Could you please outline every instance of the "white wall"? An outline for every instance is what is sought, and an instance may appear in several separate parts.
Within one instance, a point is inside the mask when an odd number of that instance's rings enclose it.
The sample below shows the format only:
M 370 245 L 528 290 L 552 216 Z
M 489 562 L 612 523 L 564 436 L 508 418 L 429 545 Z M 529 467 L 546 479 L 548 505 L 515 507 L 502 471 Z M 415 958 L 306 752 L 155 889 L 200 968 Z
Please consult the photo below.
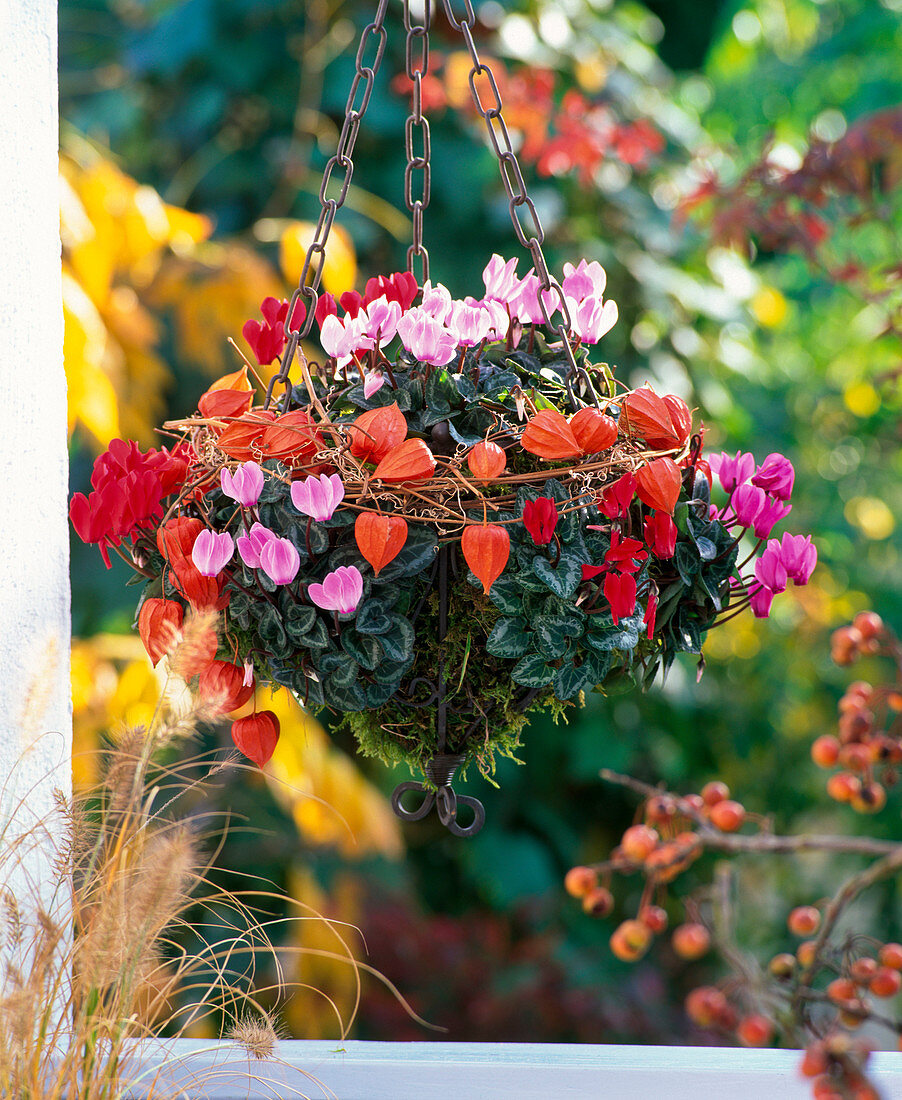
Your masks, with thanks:
M 53 816 L 53 789 L 70 790 L 71 718 L 69 679 L 70 611 L 68 573 L 66 399 L 63 353 L 57 167 L 58 132 L 57 83 L 57 13 L 55 0 L 0 0 L 0 249 L 0 602 L 0 829 L 16 814 L 16 829 Z M 47 881 L 46 851 L 35 851 L 23 870 L 29 879 Z M 0 867 L 0 883 L 9 883 L 7 870 Z M 0 837 L 0 849 L 9 844 L 9 831 Z

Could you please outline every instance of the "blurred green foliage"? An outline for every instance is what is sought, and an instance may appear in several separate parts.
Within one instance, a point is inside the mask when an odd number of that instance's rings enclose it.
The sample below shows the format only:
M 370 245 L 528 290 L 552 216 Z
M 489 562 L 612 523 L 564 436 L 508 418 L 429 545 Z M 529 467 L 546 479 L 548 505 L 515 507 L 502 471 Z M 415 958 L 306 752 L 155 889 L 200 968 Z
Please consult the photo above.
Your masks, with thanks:
M 703 222 L 680 224 L 673 210 L 704 167 L 735 178 L 772 134 L 787 157 L 803 148 L 807 133 L 838 137 L 855 118 L 899 102 L 898 58 L 902 40 L 898 0 L 748 0 L 694 5 L 577 0 L 567 3 L 482 4 L 479 46 L 511 70 L 538 65 L 555 73 L 556 98 L 573 88 L 624 120 L 647 119 L 666 139 L 666 149 L 639 169 L 608 156 L 590 181 L 525 172 L 547 233 L 550 266 L 583 256 L 603 262 L 622 319 L 601 347 L 626 382 L 650 381 L 691 400 L 708 426 L 707 448 L 787 453 L 797 468 L 795 507 L 784 527 L 815 535 L 822 564 L 798 600 L 785 597 L 766 624 L 738 621 L 709 640 L 707 672 L 696 686 L 694 665 L 677 666 L 667 684 L 644 697 L 592 698 L 566 727 L 536 720 L 526 735 L 521 766 L 501 764 L 498 790 L 482 789 L 489 823 L 474 841 L 456 841 L 426 824 L 408 829 L 409 859 L 390 887 L 407 915 L 393 923 L 384 919 L 384 886 L 373 885 L 372 935 L 415 926 L 424 941 L 410 956 L 432 966 L 428 937 L 450 913 L 467 929 L 429 974 L 433 988 L 442 986 L 482 937 L 500 937 L 509 969 L 486 974 L 485 987 L 443 1009 L 423 991 L 419 1006 L 455 1038 L 670 1041 L 687 1033 L 673 1006 L 681 988 L 697 983 L 703 963 L 688 975 L 666 952 L 630 971 L 605 951 L 611 923 L 593 923 L 562 897 L 561 878 L 570 864 L 604 857 L 631 819 L 634 803 L 596 778 L 602 765 L 693 791 L 714 775 L 726 780 L 750 810 L 774 815 L 778 826 L 893 833 L 898 822 L 899 796 L 872 822 L 829 805 L 807 752 L 812 738 L 834 726 L 836 700 L 848 677 L 829 664 L 828 633 L 865 606 L 901 622 L 899 523 L 902 513 L 898 334 L 884 331 L 882 310 L 794 256 L 758 256 L 751 262 L 708 243 Z M 262 217 L 316 217 L 317 174 L 332 150 L 353 67 L 353 39 L 374 5 L 324 0 L 61 0 L 62 118 L 88 136 L 108 143 L 130 174 L 157 187 L 167 200 L 214 216 L 218 234 L 253 234 Z M 471 115 L 442 107 L 433 118 L 433 191 L 425 225 L 433 275 L 459 294 L 479 292 L 481 270 L 492 252 L 518 253 L 496 168 Z M 405 247 L 374 195 L 402 211 L 405 100 L 389 79 L 404 68 L 400 5 L 390 6 L 389 47 L 355 154 L 354 188 L 341 218 L 354 238 L 363 277 L 402 267 Z M 763 865 L 749 866 L 748 943 L 779 948 L 785 911 L 829 889 L 823 866 Z M 513 983 L 532 953 L 543 957 L 523 986 L 529 996 L 609 1005 L 609 983 L 624 983 L 630 1004 L 666 1003 L 658 1014 L 631 1009 L 617 1028 L 601 1010 L 594 1029 L 576 1025 L 577 1014 L 499 1010 L 505 980 Z M 75 617 L 79 627 L 121 626 L 130 597 L 105 590 L 102 620 L 89 593 L 97 591 L 85 567 L 74 579 Z M 256 863 L 281 882 L 287 824 L 268 815 Z M 374 958 L 405 991 L 423 981 L 416 965 L 375 949 Z M 392 1026 L 376 997 L 362 1012 L 358 1035 L 388 1037 Z M 902 902 L 888 887 L 879 900 L 885 935 L 901 935 Z M 874 271 L 898 259 L 898 240 L 875 233 L 867 260 Z M 502 1022 L 475 1036 L 468 1021 L 480 996 Z M 439 17 L 432 48 L 445 56 L 461 47 Z M 300 852 L 328 883 L 336 859 Z M 620 896 L 624 915 L 634 913 L 640 886 Z M 690 873 L 696 883 L 711 872 L 704 862 Z M 81 488 L 86 466 L 76 462 L 73 476 Z M 404 775 L 380 775 L 386 791 Z M 662 62 L 658 49 L 681 71 L 678 77 Z M 172 346 L 172 364 L 190 369 Z

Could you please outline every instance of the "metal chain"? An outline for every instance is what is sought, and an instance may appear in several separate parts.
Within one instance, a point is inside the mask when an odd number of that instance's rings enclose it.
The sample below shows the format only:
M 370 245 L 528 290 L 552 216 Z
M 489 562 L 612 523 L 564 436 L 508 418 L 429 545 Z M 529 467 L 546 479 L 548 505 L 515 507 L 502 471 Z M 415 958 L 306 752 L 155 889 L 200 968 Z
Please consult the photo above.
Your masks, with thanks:
M 352 156 L 359 130 L 371 98 L 377 73 L 385 50 L 387 35 L 384 24 L 388 0 L 380 0 L 375 17 L 362 31 L 355 62 L 355 73 L 346 103 L 344 120 L 335 152 L 325 166 L 319 193 L 321 210 L 312 241 L 308 247 L 298 285 L 289 302 L 284 328 L 288 340 L 281 361 L 279 372 L 269 381 L 263 408 L 270 406 L 275 383 L 286 386 L 286 404 L 291 400 L 291 385 L 288 376 L 299 341 L 307 336 L 313 324 L 322 274 L 326 243 L 337 212 L 345 201 L 354 171 Z M 300 328 L 292 329 L 291 321 L 297 302 L 303 297 L 306 301 L 306 316 Z M 333 182 L 340 184 L 338 197 L 328 198 L 327 192 L 336 168 L 344 174 Z M 375 52 L 369 64 L 364 63 L 370 39 L 375 39 Z M 309 287 L 307 280 L 316 257 L 318 258 Z
M 404 197 L 412 219 L 412 242 L 407 252 L 407 270 L 414 275 L 415 258 L 420 257 L 422 270 L 417 282 L 422 286 L 429 278 L 429 254 L 422 242 L 424 212 L 430 201 L 431 185 L 431 140 L 428 120 L 423 116 L 422 101 L 422 77 L 428 72 L 429 58 L 429 27 L 431 19 L 431 0 L 424 0 L 422 23 L 414 22 L 411 11 L 411 0 L 403 0 L 404 22 L 406 33 L 405 56 L 405 72 L 412 85 L 412 108 L 405 125 L 405 148 L 407 160 L 404 178 Z M 413 192 L 413 177 L 415 172 L 422 172 L 419 196 L 415 198 Z M 415 151 L 415 138 L 417 129 L 420 133 L 420 145 L 422 152 L 418 155 Z
M 569 336 L 572 320 L 560 283 L 549 272 L 542 248 L 544 233 L 535 205 L 528 194 L 522 172 L 502 116 L 502 100 L 493 72 L 481 59 L 472 32 L 477 19 L 471 0 L 463 0 L 465 12 L 459 19 L 454 15 L 453 0 L 442 0 L 448 21 L 463 36 L 471 61 L 469 80 L 472 97 L 477 110 L 484 120 L 490 142 L 498 158 L 502 181 L 509 200 L 509 211 L 515 233 L 521 245 L 529 251 L 540 283 L 538 302 L 545 322 L 549 329 L 561 337 L 572 375 L 582 375 L 574 356 Z M 487 107 L 482 102 L 477 85 L 480 76 L 486 79 L 494 103 Z M 544 299 L 549 291 L 556 297 L 557 303 L 550 311 Z M 529 224 L 525 227 L 518 212 L 524 206 Z M 556 325 L 552 318 L 558 310 L 562 318 Z

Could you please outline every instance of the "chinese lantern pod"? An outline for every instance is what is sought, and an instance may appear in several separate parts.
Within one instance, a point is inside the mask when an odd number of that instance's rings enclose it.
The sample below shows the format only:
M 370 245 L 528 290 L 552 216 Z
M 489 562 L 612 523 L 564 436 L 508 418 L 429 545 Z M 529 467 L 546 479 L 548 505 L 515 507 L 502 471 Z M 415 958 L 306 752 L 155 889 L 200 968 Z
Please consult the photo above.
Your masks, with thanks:
M 681 478 L 679 469 L 674 461 L 666 456 L 649 462 L 636 473 L 636 492 L 640 500 L 647 505 L 671 515 L 678 500 L 681 484 Z
M 680 398 L 675 395 L 663 395 L 662 400 L 668 409 L 677 438 L 679 446 L 684 446 L 692 433 L 692 414 L 687 404 Z
M 253 399 L 253 388 L 248 380 L 246 366 L 237 371 L 223 376 L 213 383 L 198 401 L 198 409 L 202 416 L 211 418 L 224 417 L 238 417 L 249 410 Z
M 435 458 L 423 440 L 416 438 L 404 441 L 390 450 L 378 464 L 374 473 L 375 478 L 388 482 L 399 482 L 430 479 L 435 469 Z
M 474 574 L 483 584 L 484 594 L 488 594 L 491 586 L 503 571 L 509 558 L 510 548 L 510 537 L 504 526 L 492 524 L 466 526 L 462 538 L 462 549 L 466 562 Z
M 498 444 L 485 440 L 474 445 L 468 453 L 467 460 L 469 468 L 473 475 L 480 479 L 490 479 L 498 477 L 503 473 L 506 467 L 506 453 Z
M 290 459 L 294 460 L 312 457 L 322 444 L 322 437 L 315 429 L 316 422 L 305 410 L 295 410 L 278 417 L 273 424 L 264 428 L 259 444 L 262 457 L 272 459 Z
M 159 598 L 149 598 L 142 604 L 138 619 L 139 634 L 153 665 L 156 666 L 161 658 L 175 646 L 183 622 L 184 612 L 182 605 L 176 601 Z
M 546 460 L 555 460 L 579 457 L 582 453 L 581 447 L 573 430 L 565 417 L 560 412 L 550 409 L 545 409 L 536 414 L 528 423 L 520 439 L 523 449 Z
M 228 456 L 238 461 L 247 461 L 260 457 L 259 443 L 265 430 L 275 418 L 275 413 L 270 410 L 258 410 L 250 410 L 225 428 L 217 438 L 217 446 Z
M 364 412 L 356 418 L 350 427 L 351 454 L 364 461 L 379 462 L 393 449 L 406 440 L 408 428 L 407 422 L 397 403 Z
M 592 406 L 580 410 L 570 418 L 569 424 L 583 455 L 596 454 L 612 446 L 617 437 L 618 429 L 616 421 Z
M 408 523 L 399 516 L 362 512 L 357 515 L 355 523 L 355 539 L 362 555 L 372 565 L 375 576 L 398 555 L 407 540 L 408 532 Z
M 675 448 L 685 442 L 685 437 L 681 438 L 680 430 L 675 427 L 668 404 L 649 387 L 645 386 L 624 397 L 622 401 L 621 423 L 632 433 L 644 439 L 648 446 L 654 448 Z
M 279 718 L 271 711 L 261 711 L 233 722 L 231 733 L 234 744 L 243 754 L 260 767 L 264 766 L 271 758 L 278 742 L 280 731 Z
M 198 687 L 199 695 L 206 704 L 221 713 L 229 713 L 244 705 L 252 696 L 254 689 L 253 681 L 245 685 L 243 668 L 226 661 L 214 660 L 200 673 Z

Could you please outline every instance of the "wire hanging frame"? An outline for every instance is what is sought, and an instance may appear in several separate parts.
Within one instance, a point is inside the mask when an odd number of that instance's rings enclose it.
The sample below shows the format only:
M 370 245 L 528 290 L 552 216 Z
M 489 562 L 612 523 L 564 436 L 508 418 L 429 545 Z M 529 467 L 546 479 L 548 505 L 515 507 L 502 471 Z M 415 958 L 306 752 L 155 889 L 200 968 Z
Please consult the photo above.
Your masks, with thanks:
M 585 368 L 577 363 L 570 337 L 572 320 L 562 287 L 550 272 L 542 248 L 545 237 L 538 211 L 529 193 L 504 119 L 502 97 L 492 70 L 480 57 L 472 32 L 477 19 L 471 0 L 463 0 L 464 15 L 456 17 L 452 0 L 442 0 L 446 18 L 463 38 L 470 60 L 469 84 L 476 111 L 484 121 L 489 142 L 497 158 L 514 231 L 521 246 L 530 254 L 539 283 L 537 298 L 545 325 L 559 336 L 569 365 L 565 383 L 574 409 L 580 404 L 573 385 L 579 383 L 597 408 L 600 402 Z M 326 246 L 335 217 L 345 201 L 354 172 L 353 153 L 360 127 L 367 111 L 387 41 L 385 22 L 388 0 L 379 0 L 375 18 L 362 31 L 355 60 L 355 69 L 336 150 L 325 165 L 319 193 L 320 213 L 312 240 L 307 249 L 298 284 L 289 302 L 285 330 L 287 341 L 279 369 L 268 384 L 263 408 L 270 407 L 276 383 L 285 387 L 285 408 L 291 403 L 292 386 L 288 375 L 300 342 L 309 334 L 316 314 Z M 429 253 L 423 242 L 423 224 L 431 193 L 431 132 L 423 110 L 422 79 L 428 70 L 430 51 L 429 31 L 432 15 L 432 0 L 423 0 L 422 19 L 416 20 L 409 0 L 402 0 L 405 35 L 405 72 L 412 85 L 411 110 L 405 122 L 404 200 L 411 215 L 412 237 L 407 253 L 407 269 L 413 276 L 417 259 L 421 268 L 420 286 L 429 279 Z M 390 799 L 393 810 L 404 822 L 420 821 L 435 809 L 440 822 L 454 835 L 467 838 L 479 832 L 485 821 L 485 808 L 476 797 L 456 794 L 450 783 L 465 757 L 447 751 L 447 703 L 444 662 L 440 659 L 435 682 L 423 681 L 429 693 L 426 702 L 407 701 L 411 707 L 435 706 L 437 750 L 426 767 L 427 784 L 411 781 L 399 783 Z M 437 555 L 434 583 L 439 598 L 439 643 L 447 632 L 449 598 L 449 549 L 443 547 Z M 297 328 L 290 327 L 295 307 L 302 298 L 306 303 L 306 316 Z M 424 795 L 420 805 L 413 810 L 403 806 L 403 796 L 412 791 Z M 463 827 L 456 818 L 461 804 L 472 810 L 473 820 Z M 336 170 L 343 171 L 337 197 L 327 197 Z M 480 93 L 479 80 L 486 84 L 493 102 L 486 107 Z M 370 63 L 364 63 L 371 38 L 376 42 Z M 519 705 L 525 709 L 536 693 L 531 689 Z M 415 195 L 414 180 L 420 172 L 420 186 Z

